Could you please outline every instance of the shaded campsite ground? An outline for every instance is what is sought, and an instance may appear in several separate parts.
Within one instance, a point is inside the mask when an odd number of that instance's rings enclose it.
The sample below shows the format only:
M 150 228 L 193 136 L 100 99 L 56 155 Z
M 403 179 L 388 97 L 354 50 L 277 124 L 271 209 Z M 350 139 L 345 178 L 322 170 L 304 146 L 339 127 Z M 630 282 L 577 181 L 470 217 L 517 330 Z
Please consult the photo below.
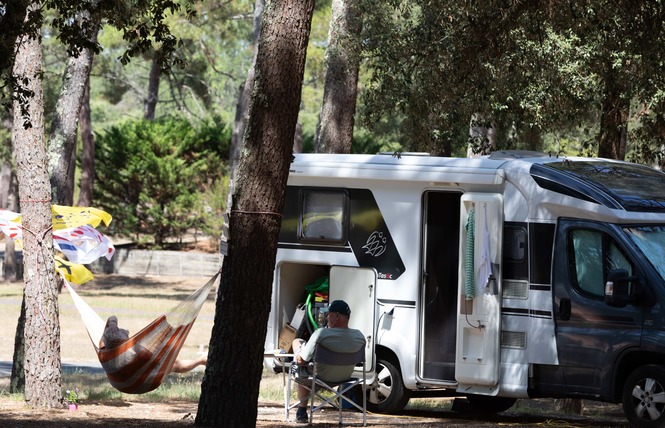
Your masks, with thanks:
M 0 375 L 0 426 L 15 427 L 174 427 L 193 426 L 197 408 L 196 399 L 188 400 L 138 397 L 124 394 L 112 399 L 88 399 L 84 393 L 78 411 L 29 409 L 19 397 L 7 395 L 9 378 Z M 546 426 L 599 427 L 627 427 L 619 406 L 585 401 L 585 417 L 562 416 L 556 413 L 553 400 L 521 400 L 507 412 L 497 415 L 482 415 L 451 411 L 450 400 L 428 399 L 421 403 L 411 404 L 400 416 L 368 415 L 368 426 L 377 427 L 406 426 L 429 427 L 493 427 L 499 425 L 518 427 Z M 135 332 L 206 282 L 207 277 L 131 277 L 115 275 L 98 275 L 94 281 L 81 287 L 79 292 L 103 318 L 113 315 L 119 316 L 121 325 Z M 94 351 L 80 319 L 67 292 L 60 296 L 63 365 L 95 368 L 98 363 Z M 16 323 L 20 308 L 22 283 L 0 283 L 0 361 L 11 362 Z M 215 288 L 213 289 L 182 351 L 181 358 L 191 358 L 206 350 L 213 324 Z M 283 427 L 297 425 L 285 422 L 279 397 L 260 398 L 258 408 L 257 427 Z M 315 418 L 315 426 L 337 426 L 337 415 L 330 410 Z M 274 382 L 273 389 L 281 390 L 281 377 L 267 372 L 263 382 Z M 358 414 L 350 413 L 345 417 L 345 424 L 359 425 Z M 105 383 L 104 374 L 90 370 L 100 383 Z

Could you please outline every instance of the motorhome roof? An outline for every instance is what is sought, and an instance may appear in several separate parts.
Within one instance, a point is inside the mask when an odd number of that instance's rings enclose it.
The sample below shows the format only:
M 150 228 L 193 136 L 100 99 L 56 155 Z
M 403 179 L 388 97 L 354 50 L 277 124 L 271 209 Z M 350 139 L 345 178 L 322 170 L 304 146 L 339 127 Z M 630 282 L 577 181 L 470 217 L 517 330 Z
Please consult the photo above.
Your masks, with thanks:
M 539 152 L 525 151 L 497 151 L 488 156 L 473 158 L 461 158 L 426 156 L 408 153 L 388 155 L 324 154 L 296 154 L 291 166 L 291 173 L 316 176 L 326 169 L 326 176 L 342 176 L 354 171 L 353 176 L 369 178 L 411 179 L 466 182 L 480 184 L 501 184 L 505 170 L 530 174 L 541 188 L 600 204 L 615 209 L 649 212 L 665 212 L 665 173 L 648 167 L 627 162 L 600 159 L 575 157 L 567 158 L 558 157 Z

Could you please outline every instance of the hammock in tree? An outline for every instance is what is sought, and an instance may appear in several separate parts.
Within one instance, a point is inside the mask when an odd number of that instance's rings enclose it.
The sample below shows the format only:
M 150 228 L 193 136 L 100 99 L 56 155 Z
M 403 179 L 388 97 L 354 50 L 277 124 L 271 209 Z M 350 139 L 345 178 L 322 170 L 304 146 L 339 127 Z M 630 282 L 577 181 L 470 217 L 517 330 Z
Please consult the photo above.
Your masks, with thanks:
M 107 348 L 100 345 L 106 323 L 74 290 L 65 280 L 66 287 L 69 291 L 80 314 L 104 370 L 112 386 L 121 392 L 135 394 L 149 392 L 159 387 L 165 376 L 169 373 L 202 306 L 210 292 L 212 285 L 221 272 L 221 268 L 207 283 L 172 309 L 158 318 L 119 346 Z

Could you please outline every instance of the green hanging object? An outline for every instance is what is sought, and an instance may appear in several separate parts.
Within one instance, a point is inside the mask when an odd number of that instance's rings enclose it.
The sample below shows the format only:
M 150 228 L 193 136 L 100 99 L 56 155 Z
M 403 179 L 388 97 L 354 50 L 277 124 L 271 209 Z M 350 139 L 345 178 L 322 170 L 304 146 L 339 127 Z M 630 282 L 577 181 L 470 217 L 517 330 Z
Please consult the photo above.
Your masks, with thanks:
M 467 238 L 466 241 L 465 264 L 465 294 L 466 300 L 472 300 L 475 296 L 474 260 L 475 248 L 475 210 L 472 208 L 469 212 L 466 227 Z
M 305 285 L 305 290 L 309 292 L 328 292 L 329 284 L 329 279 L 327 276 L 323 276 L 318 279 L 314 282 L 306 286 Z
M 329 278 L 325 276 L 318 279 L 313 283 L 305 286 L 305 290 L 309 293 L 308 294 L 305 304 L 308 318 L 315 331 L 319 328 L 319 326 L 316 320 L 312 309 L 313 305 L 313 300 L 316 292 L 321 292 L 328 293 L 329 285 Z

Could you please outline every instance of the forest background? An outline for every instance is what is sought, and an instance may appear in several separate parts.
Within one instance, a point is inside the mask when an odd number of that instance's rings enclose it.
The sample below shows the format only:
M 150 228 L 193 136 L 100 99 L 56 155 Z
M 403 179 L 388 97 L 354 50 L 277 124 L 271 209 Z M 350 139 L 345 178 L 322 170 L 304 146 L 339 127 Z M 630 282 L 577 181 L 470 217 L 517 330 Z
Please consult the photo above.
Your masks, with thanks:
M 25 374 L 48 369 L 49 377 L 27 379 L 26 401 L 47 407 L 59 402 L 59 346 L 55 279 L 50 258 L 50 211 L 44 201 L 73 205 L 96 206 L 114 214 L 113 233 L 152 237 L 155 246 L 191 227 L 207 228 L 218 237 L 223 213 L 230 202 L 230 249 L 224 265 L 197 423 L 213 423 L 232 413 L 239 427 L 256 418 L 253 406 L 260 377 L 261 341 L 265 333 L 277 235 L 289 160 L 293 151 L 322 151 L 367 153 L 417 151 L 450 156 L 474 156 L 504 149 L 542 150 L 559 157 L 577 154 L 631 160 L 662 168 L 665 121 L 663 104 L 665 5 L 663 1 L 521 1 L 334 0 L 330 2 L 275 0 L 254 2 L 134 0 L 72 2 L 67 0 L 0 0 L 0 71 L 5 79 L 4 95 L 13 105 L 13 116 L 3 117 L 4 164 L 0 206 L 17 211 L 16 187 L 22 195 L 23 226 L 30 232 L 24 242 L 25 267 L 42 267 L 45 274 L 26 277 L 25 314 L 26 361 L 39 364 L 36 345 L 47 344 L 52 367 L 26 368 Z M 256 364 L 246 374 L 216 346 L 236 342 Z M 350 116 L 343 146 L 326 137 L 331 110 L 333 119 Z M 252 300 L 257 316 L 243 325 L 244 302 Z M 84 101 L 65 105 L 63 99 L 85 87 Z M 48 317 L 34 317 L 36 304 L 47 300 Z M 79 128 L 81 148 L 64 140 L 76 136 Z M 341 69 L 348 79 L 328 77 Z M 47 141 L 43 123 L 51 123 L 51 131 Z M 230 181 L 233 198 L 224 197 Z M 48 149 L 48 176 L 43 162 Z M 343 6 L 340 20 L 334 5 Z
M 351 153 L 422 151 L 438 155 L 463 156 L 501 149 L 529 149 L 560 155 L 598 155 L 629 160 L 661 167 L 665 126 L 663 118 L 663 6 L 661 2 L 547 2 L 479 2 L 383 1 L 363 0 L 354 4 L 354 12 L 362 18 L 362 28 L 353 42 L 359 65 L 356 112 Z M 239 98 L 253 60 L 256 41 L 253 26 L 255 1 L 206 1 L 194 3 L 195 16 L 183 8 L 165 13 L 165 20 L 178 42 L 173 48 L 174 67 L 160 73 L 158 54 L 149 48 L 129 59 L 126 33 L 104 22 L 96 38 L 102 50 L 95 56 L 90 74 L 89 111 L 95 142 L 94 204 L 115 214 L 114 233 L 132 236 L 141 244 L 163 246 L 168 237 L 178 237 L 194 226 L 213 236 L 220 236 L 230 177 L 230 151 Z M 294 151 L 317 152 L 317 129 L 324 94 L 331 0 L 316 2 L 309 40 Z M 45 26 L 42 32 L 45 123 L 52 123 L 68 54 L 55 29 Z M 4 110 L 0 138 L 6 183 L 11 162 L 11 115 Z M 78 197 L 83 147 L 78 144 L 75 201 Z M 47 22 L 59 17 L 47 9 Z M 0 191 L 5 196 L 9 187 L 5 182 Z

